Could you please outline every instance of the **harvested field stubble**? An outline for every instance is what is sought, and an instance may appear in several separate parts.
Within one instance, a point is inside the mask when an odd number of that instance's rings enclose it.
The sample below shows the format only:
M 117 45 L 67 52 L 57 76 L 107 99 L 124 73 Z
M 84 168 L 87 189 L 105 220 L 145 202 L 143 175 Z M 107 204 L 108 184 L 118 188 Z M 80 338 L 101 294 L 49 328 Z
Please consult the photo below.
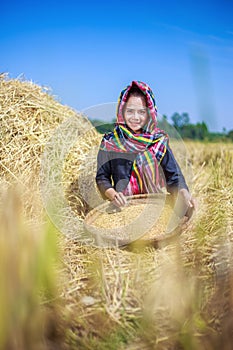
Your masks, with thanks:
M 196 214 L 177 239 L 156 249 L 149 247 L 132 246 L 124 249 L 115 248 L 107 249 L 91 247 L 82 243 L 73 237 L 57 234 L 57 239 L 61 254 L 60 258 L 63 268 L 56 268 L 63 280 L 57 287 L 56 305 L 48 295 L 45 303 L 53 308 L 65 322 L 64 333 L 60 347 L 66 349 L 125 349 L 129 350 L 144 349 L 193 349 L 197 350 L 212 349 L 232 349 L 233 291 L 233 216 L 233 176 L 232 172 L 233 156 L 233 143 L 224 144 L 196 143 L 186 141 L 186 145 L 193 174 L 192 191 L 198 202 L 198 208 Z M 64 189 L 65 204 L 81 222 L 90 209 L 101 201 L 95 191 L 94 178 L 97 147 L 101 138 L 94 130 L 90 133 L 85 129 L 90 127 L 89 121 L 58 102 L 36 85 L 29 82 L 9 79 L 2 75 L 0 81 L 1 131 L 1 148 L 0 152 L 1 186 L 10 188 L 15 181 L 22 183 L 25 190 L 22 196 L 24 211 L 34 224 L 39 222 L 37 213 L 41 214 L 40 178 L 41 156 L 47 146 L 50 151 L 44 162 L 50 170 L 43 175 L 51 188 L 59 186 Z M 64 147 L 60 146 L 60 151 L 56 154 L 54 144 L 48 143 L 54 133 L 62 125 L 66 130 L 64 122 L 74 117 L 80 125 L 80 135 L 77 131 L 78 142 L 70 144 L 70 140 L 56 138 Z M 17 322 L 17 339 L 28 331 L 27 322 Z M 8 341 L 12 336 L 12 319 L 6 318 L 4 329 L 8 329 Z M 30 286 L 34 280 L 32 276 L 34 272 L 27 268 L 27 292 L 30 293 Z M 17 255 L 17 259 L 32 258 L 26 243 L 24 256 Z M 8 251 L 4 247 L 7 243 L 7 235 L 3 234 L 5 239 L 1 241 L 1 252 Z M 1 208 L 3 222 L 11 222 L 6 212 Z M 11 296 L 4 293 L 4 304 L 11 305 Z M 22 302 L 18 294 L 13 294 L 15 304 Z M 33 321 L 40 323 L 41 315 L 34 314 Z M 1 264 L 3 275 L 7 270 L 6 261 Z M 64 223 L 71 220 L 64 209 Z M 12 349 L 20 349 L 19 345 L 11 342 Z M 57 170 L 50 165 L 56 158 Z M 47 342 L 46 347 L 52 349 L 54 344 Z M 8 226 L 1 224 L 1 238 L 3 230 Z M 57 260 L 49 251 L 45 254 Z M 17 274 L 12 273 L 11 283 Z M 41 292 L 41 285 L 38 289 L 34 295 Z M 21 284 L 21 296 L 25 284 Z M 31 252 L 36 255 L 36 246 Z M 0 332 L 0 338 L 7 342 Z M 63 169 L 59 168 L 64 159 Z M 13 266 L 17 271 L 18 263 Z M 23 311 L 26 304 L 23 300 Z M 52 193 L 48 188 L 48 196 Z M 86 155 L 91 155 L 88 161 Z M 31 342 L 30 349 L 34 349 Z

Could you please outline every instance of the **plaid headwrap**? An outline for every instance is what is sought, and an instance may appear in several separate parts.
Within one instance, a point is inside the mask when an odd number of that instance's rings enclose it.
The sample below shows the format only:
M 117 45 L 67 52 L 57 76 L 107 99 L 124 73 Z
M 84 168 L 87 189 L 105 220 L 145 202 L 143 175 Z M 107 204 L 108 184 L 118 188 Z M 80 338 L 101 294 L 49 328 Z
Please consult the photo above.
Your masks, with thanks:
M 130 180 L 127 187 L 124 191 L 124 195 L 131 195 L 143 193 L 151 193 L 158 192 L 163 184 L 159 174 L 158 166 L 166 152 L 166 148 L 168 141 L 168 137 L 165 132 L 157 128 L 157 109 L 153 93 L 147 84 L 138 81 L 134 81 L 122 91 L 118 102 L 117 113 L 117 122 L 113 132 L 105 135 L 102 140 L 100 147 L 100 149 L 105 151 L 126 152 L 132 152 L 137 154 L 137 155 L 133 163 Z M 130 89 L 135 85 L 144 93 L 148 110 L 149 120 L 143 133 L 134 133 L 128 129 L 124 119 L 123 112 L 124 107 L 127 101 L 127 97 Z
M 124 116 L 123 115 L 123 111 L 128 98 L 129 91 L 130 91 L 132 87 L 136 86 L 145 95 L 148 114 L 149 114 L 149 121 L 146 127 L 146 132 L 154 133 L 157 123 L 157 108 L 154 95 L 152 91 L 148 85 L 140 81 L 131 81 L 133 82 L 121 91 L 118 101 L 117 112 L 117 124 L 125 124 Z

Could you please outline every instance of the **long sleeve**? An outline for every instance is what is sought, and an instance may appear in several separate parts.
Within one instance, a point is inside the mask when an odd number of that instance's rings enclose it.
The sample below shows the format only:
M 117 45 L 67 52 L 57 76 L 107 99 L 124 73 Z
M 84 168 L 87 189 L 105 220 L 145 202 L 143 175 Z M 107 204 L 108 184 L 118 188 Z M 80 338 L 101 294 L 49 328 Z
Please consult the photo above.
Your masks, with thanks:
M 104 193 L 109 188 L 114 188 L 118 192 L 123 192 L 127 185 L 129 181 L 131 174 L 133 162 L 137 154 L 132 152 L 126 153 L 112 151 L 108 152 L 101 150 L 99 150 L 97 158 L 97 169 L 96 180 L 97 186 L 103 197 L 105 198 Z
M 131 153 L 108 152 L 101 150 L 99 150 L 97 158 L 97 166 L 96 183 L 99 190 L 103 198 L 105 198 L 104 194 L 106 190 L 110 188 L 114 188 L 118 191 L 123 191 L 126 187 L 130 179 L 132 167 L 133 162 L 137 154 Z M 161 162 L 161 166 L 166 182 L 167 191 L 172 194 L 176 194 L 179 189 L 186 188 L 188 191 L 188 187 L 185 181 L 184 177 L 178 164 L 170 148 L 168 146 L 166 152 Z
M 109 157 L 109 153 L 101 150 L 99 150 L 97 158 L 97 169 L 96 180 L 97 186 L 103 197 L 105 192 L 108 188 L 113 188 L 112 181 L 112 176 L 111 163 Z
M 184 188 L 188 190 L 188 187 L 185 180 L 181 170 L 169 146 L 168 146 L 165 154 L 164 157 L 161 162 L 161 166 L 163 170 L 165 177 L 166 181 L 167 191 L 173 194 L 173 193 L 177 192 L 177 190 Z

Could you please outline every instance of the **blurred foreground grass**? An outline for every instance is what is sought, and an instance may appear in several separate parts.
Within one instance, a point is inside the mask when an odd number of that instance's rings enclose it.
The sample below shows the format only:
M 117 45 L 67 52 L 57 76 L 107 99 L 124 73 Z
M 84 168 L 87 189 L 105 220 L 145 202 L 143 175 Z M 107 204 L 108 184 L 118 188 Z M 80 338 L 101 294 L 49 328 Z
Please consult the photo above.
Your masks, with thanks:
M 21 350 L 32 349 L 50 349 L 52 343 L 55 349 L 60 349 L 61 333 L 59 329 L 61 322 L 59 319 L 56 301 L 58 294 L 57 272 L 58 268 L 58 253 L 57 238 L 53 226 L 48 224 L 44 226 L 28 225 L 23 214 L 21 199 L 21 193 L 18 187 L 7 191 L 3 191 L 1 198 L 0 219 L 0 321 L 0 349 L 17 349 Z

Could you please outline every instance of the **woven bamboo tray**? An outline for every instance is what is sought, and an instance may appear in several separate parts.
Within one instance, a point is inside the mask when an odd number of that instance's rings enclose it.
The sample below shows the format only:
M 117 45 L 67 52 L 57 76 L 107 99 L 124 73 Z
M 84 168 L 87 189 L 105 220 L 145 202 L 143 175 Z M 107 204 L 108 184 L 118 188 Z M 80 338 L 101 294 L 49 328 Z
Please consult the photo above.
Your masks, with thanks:
M 108 202 L 106 202 L 90 211 L 87 215 L 84 221 L 84 227 L 88 234 L 90 234 L 94 237 L 96 246 L 122 246 L 127 245 L 142 238 L 146 240 L 155 242 L 169 238 L 177 234 L 181 220 L 174 212 L 165 194 L 146 194 L 144 195 L 138 195 L 127 197 L 127 206 L 120 209 Z

